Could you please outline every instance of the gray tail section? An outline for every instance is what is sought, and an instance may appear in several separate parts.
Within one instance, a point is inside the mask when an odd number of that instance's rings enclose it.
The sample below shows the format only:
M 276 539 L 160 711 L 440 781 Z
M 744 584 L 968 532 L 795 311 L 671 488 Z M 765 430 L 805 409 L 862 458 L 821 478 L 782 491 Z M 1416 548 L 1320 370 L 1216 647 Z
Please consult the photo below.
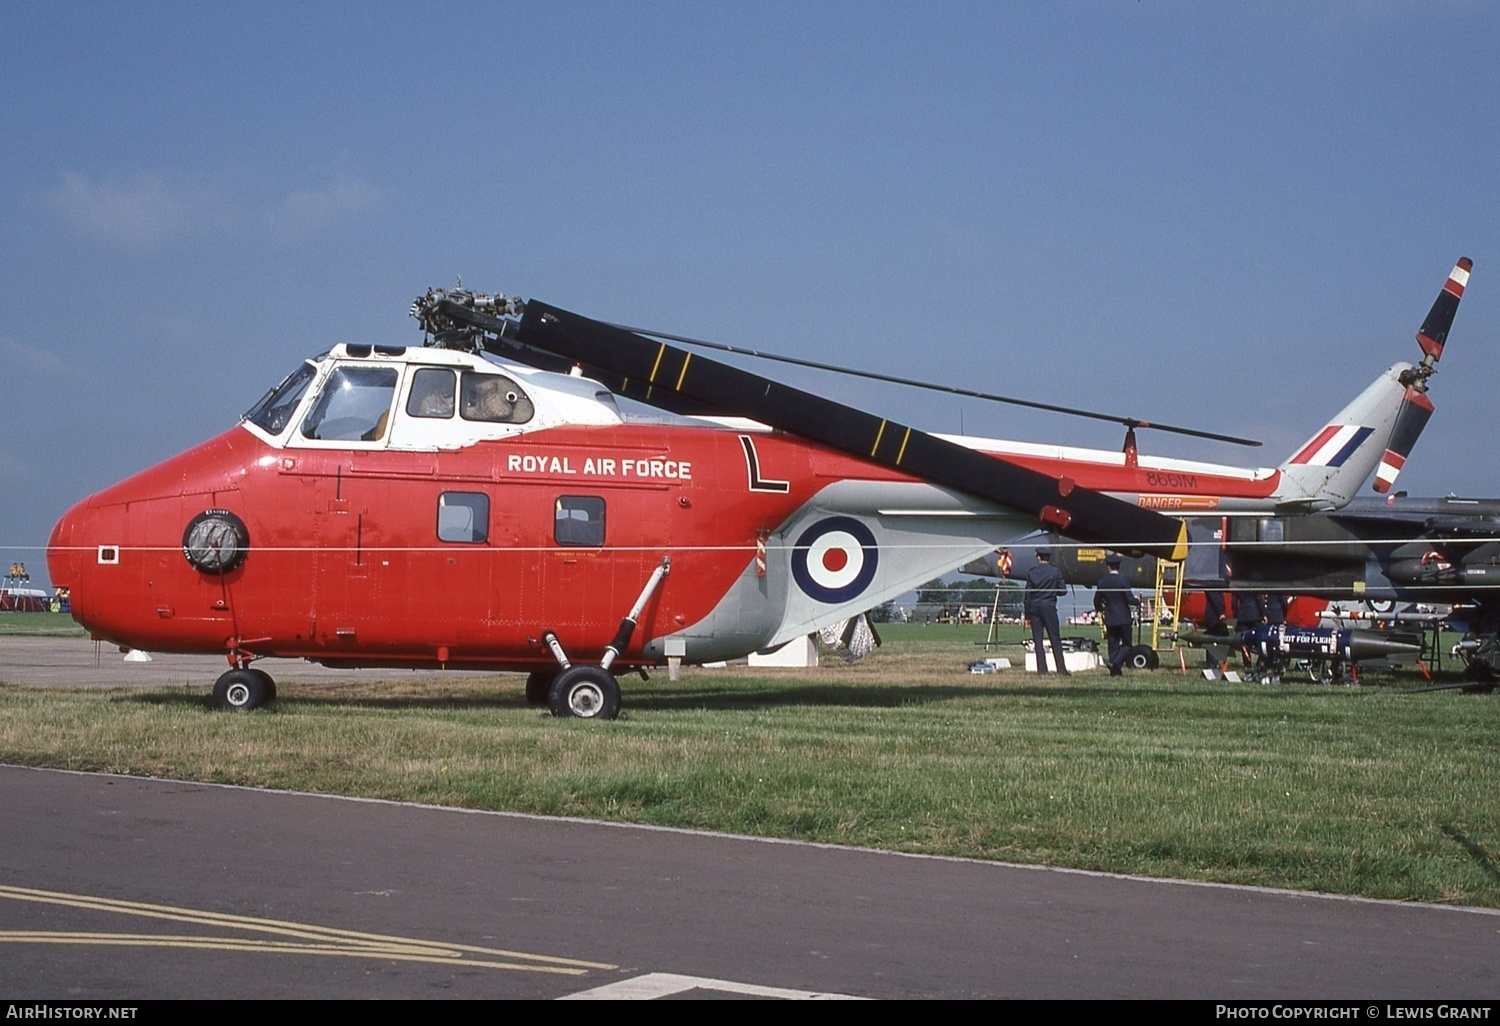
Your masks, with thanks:
M 1398 364 L 1392 367 L 1279 467 L 1282 477 L 1277 494 L 1278 504 L 1290 511 L 1336 509 L 1348 503 L 1373 472 L 1375 491 L 1388 492 L 1435 408 L 1427 394 L 1429 381 L 1441 356 L 1473 264 L 1468 258 L 1459 258 L 1416 336 L 1423 355 L 1420 365 Z
M 1396 364 L 1375 381 L 1280 466 L 1281 482 L 1276 495 L 1278 506 L 1288 512 L 1338 509 L 1349 502 L 1376 468 L 1395 427 L 1408 387 L 1401 381 L 1402 375 L 1413 368 L 1407 364 Z

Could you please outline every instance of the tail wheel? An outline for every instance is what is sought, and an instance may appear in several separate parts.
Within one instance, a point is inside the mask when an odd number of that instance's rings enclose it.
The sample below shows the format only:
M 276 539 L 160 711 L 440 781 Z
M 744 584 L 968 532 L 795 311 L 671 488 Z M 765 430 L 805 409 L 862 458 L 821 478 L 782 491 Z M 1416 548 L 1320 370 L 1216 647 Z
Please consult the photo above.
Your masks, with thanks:
M 609 671 L 597 666 L 575 666 L 558 675 L 552 684 L 549 696 L 549 705 L 553 716 L 589 719 L 614 719 L 620 713 L 621 695 L 617 681 Z
M 235 711 L 248 711 L 259 707 L 275 696 L 275 684 L 264 671 L 245 669 L 232 669 L 219 677 L 214 686 L 213 693 L 214 704 L 219 708 Z
M 1155 650 L 1147 646 L 1134 646 L 1128 652 L 1126 662 L 1133 670 L 1153 670 L 1159 668 L 1159 657 Z
M 525 691 L 527 703 L 534 706 L 545 706 L 549 704 L 551 687 L 557 676 L 556 672 L 534 671 L 527 676 Z

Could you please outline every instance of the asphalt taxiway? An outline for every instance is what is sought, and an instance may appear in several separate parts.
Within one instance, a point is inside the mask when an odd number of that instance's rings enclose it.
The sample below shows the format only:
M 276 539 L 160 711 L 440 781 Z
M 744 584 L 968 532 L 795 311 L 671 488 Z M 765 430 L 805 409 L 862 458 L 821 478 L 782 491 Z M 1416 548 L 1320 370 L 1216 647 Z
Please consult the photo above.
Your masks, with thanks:
M 812 996 L 911 997 L 1441 998 L 1452 1000 L 1500 998 L 1500 914 L 1077 873 L 684 832 L 0 766 L 0 999 L 336 997 Z M 72 686 L 209 685 L 226 664 L 219 657 L 156 655 L 151 662 L 125 662 L 117 650 L 73 638 L 0 638 L 0 681 Z M 350 673 L 285 659 L 269 669 L 280 680 L 348 680 Z
M 1500 998 L 1500 913 L 1039 869 L 687 832 L 0 766 L 0 998 L 43 999 L 703 996 L 926 998 L 1438 998 L 1457 1001 Z
M 224 655 L 157 653 L 142 661 L 130 660 L 114 645 L 93 642 L 78 636 L 53 637 L 11 636 L 0 638 L 0 681 L 31 685 L 57 685 L 77 687 L 201 686 L 207 690 L 229 666 Z M 255 666 L 268 671 L 277 682 L 346 681 L 354 679 L 351 671 L 327 668 L 303 659 L 260 659 Z M 380 676 L 391 679 L 409 676 L 416 678 L 436 678 L 449 671 L 435 670 L 381 670 Z

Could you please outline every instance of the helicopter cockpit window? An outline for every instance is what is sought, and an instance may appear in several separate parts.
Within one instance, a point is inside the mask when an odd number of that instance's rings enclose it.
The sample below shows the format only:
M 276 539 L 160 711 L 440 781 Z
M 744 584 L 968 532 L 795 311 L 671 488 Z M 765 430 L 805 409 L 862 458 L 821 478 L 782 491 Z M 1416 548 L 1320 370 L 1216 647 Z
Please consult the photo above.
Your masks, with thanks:
M 605 501 L 602 497 L 590 496 L 560 496 L 556 501 L 554 509 L 554 537 L 557 544 L 570 545 L 603 546 L 605 539 Z
M 418 369 L 415 373 L 406 406 L 407 415 L 420 418 L 447 418 L 452 416 L 455 408 L 456 374 L 451 370 L 431 367 Z
M 359 441 L 377 441 L 383 438 L 389 423 L 391 403 L 395 392 L 398 374 L 396 368 L 346 365 L 335 369 L 325 382 L 322 393 L 301 427 L 302 436 L 316 440 Z
M 464 420 L 517 424 L 522 424 L 531 420 L 534 414 L 534 404 L 516 382 L 504 375 L 465 371 L 462 376 L 460 412 Z
M 245 415 L 245 419 L 272 435 L 278 435 L 285 429 L 316 372 L 315 364 L 305 361 L 301 366 L 286 378 L 282 383 L 271 390 Z

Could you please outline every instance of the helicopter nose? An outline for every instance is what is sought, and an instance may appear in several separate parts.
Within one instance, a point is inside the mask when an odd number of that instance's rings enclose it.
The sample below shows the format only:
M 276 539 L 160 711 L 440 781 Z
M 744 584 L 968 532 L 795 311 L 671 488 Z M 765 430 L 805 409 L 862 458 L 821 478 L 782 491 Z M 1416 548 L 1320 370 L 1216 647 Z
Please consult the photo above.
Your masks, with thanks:
M 77 504 L 63 514 L 53 528 L 49 538 L 46 557 L 49 575 L 53 588 L 66 588 L 74 594 L 73 605 L 75 616 L 78 610 L 76 592 L 83 565 L 82 539 L 88 512 L 86 501 Z

